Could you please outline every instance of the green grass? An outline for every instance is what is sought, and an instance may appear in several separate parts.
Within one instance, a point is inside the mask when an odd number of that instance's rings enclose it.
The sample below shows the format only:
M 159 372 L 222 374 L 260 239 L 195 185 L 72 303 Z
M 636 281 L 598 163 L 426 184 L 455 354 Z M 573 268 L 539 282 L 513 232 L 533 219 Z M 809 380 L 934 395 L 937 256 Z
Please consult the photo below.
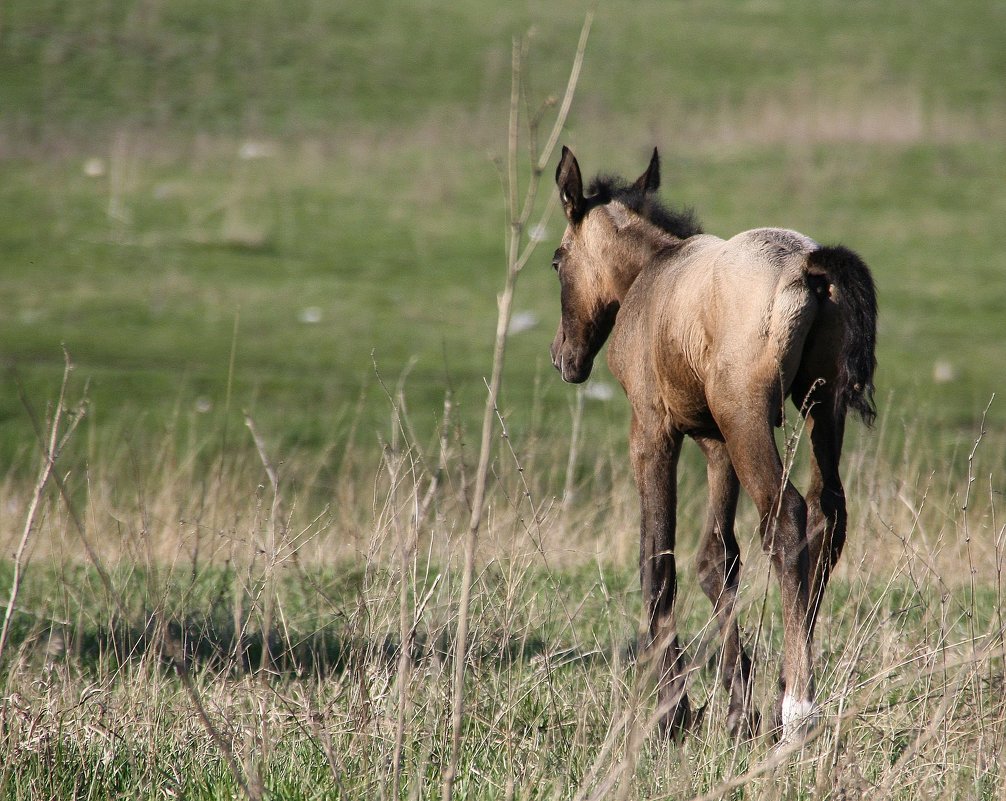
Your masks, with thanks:
M 466 798 L 528 798 L 570 797 L 577 788 L 595 786 L 628 762 L 636 794 L 691 798 L 750 770 L 742 798 L 774 798 L 784 782 L 793 798 L 833 798 L 862 787 L 888 785 L 890 798 L 915 798 L 922 791 L 948 798 L 993 798 L 1004 780 L 994 757 L 1005 731 L 1001 694 L 1001 652 L 986 653 L 1001 596 L 989 585 L 938 592 L 941 575 L 913 576 L 934 555 L 918 552 L 901 564 L 886 590 L 846 571 L 833 585 L 821 625 L 819 688 L 831 728 L 797 760 L 764 772 L 771 753 L 765 740 L 735 745 L 723 729 L 725 709 L 712 650 L 708 662 L 699 656 L 711 636 L 706 602 L 693 597 L 694 577 L 686 570 L 680 623 L 697 664 L 689 685 L 695 703 L 709 703 L 705 725 L 682 746 L 661 742 L 644 721 L 652 704 L 644 669 L 634 661 L 633 633 L 640 598 L 631 573 L 587 564 L 555 574 L 538 567 L 488 577 L 477 594 L 459 794 Z M 404 577 L 376 569 L 369 576 L 330 569 L 314 572 L 311 592 L 304 592 L 301 577 L 290 574 L 268 588 L 284 615 L 273 633 L 274 662 L 268 673 L 248 671 L 259 662 L 254 635 L 243 640 L 245 660 L 236 658 L 229 619 L 234 603 L 248 614 L 252 631 L 261 609 L 243 592 L 241 572 L 204 568 L 197 587 L 182 575 L 154 577 L 140 573 L 115 579 L 128 598 L 145 597 L 124 619 L 90 593 L 79 606 L 79 587 L 101 583 L 92 571 L 36 572 L 23 604 L 42 619 L 73 614 L 68 626 L 58 629 L 67 650 L 45 657 L 50 628 L 36 623 L 23 638 L 4 684 L 4 762 L 0 782 L 7 799 L 47 796 L 155 798 L 166 792 L 189 798 L 231 797 L 238 791 L 234 776 L 195 713 L 191 696 L 159 652 L 152 615 L 186 622 L 161 636 L 184 645 L 195 691 L 241 762 L 243 779 L 259 778 L 269 798 L 370 797 L 391 792 L 390 763 L 398 704 L 405 703 L 403 790 L 436 797 L 448 750 L 450 622 L 443 605 L 457 590 L 454 577 L 433 587 L 415 586 L 410 615 L 430 587 L 434 602 L 423 606 L 406 686 L 397 679 L 396 584 Z M 745 640 L 763 662 L 756 702 L 768 716 L 780 643 L 776 594 L 769 591 L 764 613 L 757 576 L 745 594 Z M 931 720 L 940 724 L 934 741 L 925 736 Z M 420 574 L 436 575 L 438 566 L 418 565 Z M 604 745 L 614 739 L 614 755 L 605 759 Z
M 39 405 L 55 391 L 65 345 L 88 387 L 96 433 L 112 437 L 161 429 L 180 411 L 236 420 L 245 408 L 284 446 L 317 449 L 357 428 L 369 433 L 387 417 L 376 371 L 392 387 L 406 371 L 405 393 L 417 431 L 431 433 L 450 389 L 458 416 L 470 422 L 480 408 L 503 266 L 503 201 L 492 157 L 504 151 L 510 36 L 532 28 L 527 93 L 532 106 L 562 87 L 583 10 L 572 2 L 534 11 L 464 2 L 447 11 L 422 4 L 332 5 L 304 0 L 294 4 L 215 4 L 211 11 L 183 2 L 151 3 L 140 10 L 112 1 L 85 8 L 56 3 L 7 5 L 0 30 L 0 127 L 5 177 L 0 193 L 3 310 L 0 314 L 0 358 L 17 370 L 0 384 L 0 455 L 20 466 L 31 435 L 15 382 Z M 710 4 L 607 3 L 599 11 L 567 134 L 587 170 L 639 171 L 652 143 L 665 152 L 665 198 L 696 207 L 708 231 L 726 235 L 761 224 L 783 225 L 858 249 L 874 269 L 881 300 L 879 397 L 953 443 L 976 419 L 999 384 L 1004 345 L 1003 302 L 1006 96 L 1001 79 L 1006 26 L 995 4 L 876 6 L 872 4 Z M 558 303 L 546 256 L 560 229 L 553 219 L 541 252 L 522 278 L 515 305 L 541 322 L 511 341 L 505 409 L 516 432 L 528 428 L 531 413 L 562 423 L 571 393 L 555 381 L 546 356 Z M 588 417 L 624 430 L 625 409 L 588 404 Z M 83 174 L 88 159 L 101 159 L 101 176 Z M 263 158 L 241 158 L 251 143 Z

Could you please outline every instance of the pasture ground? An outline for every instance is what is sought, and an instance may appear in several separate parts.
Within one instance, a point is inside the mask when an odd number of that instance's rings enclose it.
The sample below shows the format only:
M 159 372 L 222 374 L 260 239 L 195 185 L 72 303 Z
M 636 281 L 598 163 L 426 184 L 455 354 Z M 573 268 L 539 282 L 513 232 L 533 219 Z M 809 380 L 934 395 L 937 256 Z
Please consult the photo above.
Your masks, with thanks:
M 467 468 L 456 440 L 448 438 L 441 458 L 404 439 L 388 450 L 369 488 L 347 479 L 330 508 L 314 515 L 305 490 L 282 478 L 275 494 L 259 461 L 200 467 L 197 455 L 180 449 L 125 489 L 96 471 L 85 494 L 47 501 L 35 534 L 32 562 L 13 619 L 0 712 L 0 793 L 6 798 L 227 798 L 242 790 L 277 798 L 437 797 L 449 750 L 450 694 Z M 682 570 L 678 607 L 692 668 L 692 701 L 708 705 L 703 726 L 680 746 L 655 736 L 647 664 L 636 661 L 640 592 L 631 564 L 636 546 L 634 493 L 620 452 L 585 457 L 571 506 L 548 495 L 548 473 L 563 469 L 569 455 L 544 436 L 518 459 L 500 443 L 475 586 L 464 739 L 457 792 L 462 798 L 694 798 L 997 798 L 1004 784 L 1003 597 L 1004 528 L 1001 511 L 1001 454 L 980 440 L 970 463 L 972 490 L 965 509 L 968 460 L 948 478 L 912 472 L 918 462 L 882 436 L 852 438 L 848 458 L 853 534 L 827 597 L 816 646 L 824 728 L 804 750 L 781 759 L 764 738 L 736 744 L 724 730 L 726 698 L 718 686 L 717 635 L 695 578 L 692 560 L 705 497 L 697 470 L 683 476 L 679 560 Z M 772 705 L 781 641 L 777 593 L 758 545 L 753 509 L 744 503 L 739 524 L 745 562 L 741 595 L 743 640 L 759 661 L 754 702 L 768 716 Z M 17 541 L 26 495 L 10 483 L 4 488 L 5 542 Z
M 327 5 L 319 0 L 215 4 L 212 12 L 186 0 L 150 2 L 141 9 L 111 0 L 85 12 L 58 2 L 8 3 L 0 30 L 2 184 L 0 358 L 37 404 L 56 393 L 66 347 L 89 384 L 90 424 L 99 440 L 158 435 L 177 420 L 240 426 L 244 409 L 287 449 L 318 450 L 346 440 L 356 425 L 368 447 L 384 415 L 375 369 L 392 385 L 402 374 L 417 433 L 432 434 L 449 390 L 460 420 L 478 419 L 504 265 L 505 206 L 496 159 L 505 156 L 511 37 L 530 31 L 526 100 L 531 109 L 563 88 L 584 10 L 576 1 L 551 4 L 548 10 L 467 0 L 453 5 L 449 21 L 429 12 L 426 2 Z M 976 0 L 955 5 L 842 3 L 807 9 L 797 2 L 681 4 L 607 2 L 600 6 L 564 141 L 574 147 L 585 170 L 639 174 L 655 144 L 664 154 L 664 199 L 696 208 L 707 231 L 723 235 L 762 225 L 779 225 L 856 248 L 874 269 L 881 302 L 879 397 L 905 421 L 952 443 L 969 434 L 1001 378 L 1006 238 L 1006 92 L 1002 78 L 1006 25 L 999 5 Z M 529 427 L 532 414 L 567 418 L 570 392 L 553 380 L 546 351 L 557 318 L 555 280 L 547 265 L 561 226 L 551 219 L 538 255 L 522 276 L 516 308 L 528 328 L 512 338 L 504 402 L 514 431 Z M 0 388 L 0 461 L 23 470 L 32 432 L 9 371 Z M 625 409 L 618 403 L 588 403 L 587 416 L 624 431 Z

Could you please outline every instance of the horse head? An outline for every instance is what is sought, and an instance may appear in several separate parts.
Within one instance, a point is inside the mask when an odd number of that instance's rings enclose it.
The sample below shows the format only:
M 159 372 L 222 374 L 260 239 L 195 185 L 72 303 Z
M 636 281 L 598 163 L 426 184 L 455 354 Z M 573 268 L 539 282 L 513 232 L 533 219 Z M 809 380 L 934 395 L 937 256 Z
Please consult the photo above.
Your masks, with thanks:
M 564 146 L 556 174 L 556 180 L 567 223 L 560 245 L 554 253 L 552 265 L 560 280 L 561 320 L 550 350 L 553 364 L 567 383 L 581 383 L 590 376 L 594 360 L 611 331 L 626 288 L 619 256 L 621 229 L 629 212 L 622 203 L 613 202 L 612 194 L 606 190 L 584 197 L 581 172 L 576 157 Z M 621 191 L 644 195 L 654 192 L 660 186 L 659 158 L 655 149 L 649 167 L 633 185 L 624 187 Z

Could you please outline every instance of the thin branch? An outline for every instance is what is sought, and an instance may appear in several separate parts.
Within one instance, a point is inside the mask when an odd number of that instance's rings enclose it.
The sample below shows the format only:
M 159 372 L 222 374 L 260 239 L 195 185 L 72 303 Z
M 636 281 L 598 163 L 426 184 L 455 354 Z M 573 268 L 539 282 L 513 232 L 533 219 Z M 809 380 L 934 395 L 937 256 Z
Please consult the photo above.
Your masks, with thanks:
M 23 572 L 25 565 L 25 553 L 37 520 L 44 491 L 53 473 L 60 450 L 82 418 L 81 414 L 72 415 L 70 424 L 64 436 L 60 437 L 60 427 L 65 407 L 66 391 L 72 366 L 68 355 L 64 351 L 65 363 L 63 377 L 49 432 L 48 445 L 40 438 L 43 454 L 43 461 L 29 505 L 21 538 L 14 556 L 12 584 L 0 635 L 0 658 L 1 660 L 8 640 L 12 618 L 20 588 L 23 581 Z
M 241 767 L 232 747 L 211 720 L 185 663 L 183 654 L 179 652 L 177 643 L 166 640 L 164 644 L 166 653 L 188 696 L 204 729 L 223 758 L 237 786 L 249 801 L 261 801 L 264 796 L 264 788 L 256 777 L 250 782 Z
M 452 801 L 460 754 L 464 706 L 464 681 L 467 656 L 469 619 L 475 559 L 485 500 L 493 442 L 494 418 L 500 392 L 513 297 L 518 276 L 536 242 L 523 254 L 519 251 L 522 228 L 529 212 L 527 208 L 518 209 L 517 165 L 522 57 L 522 45 L 514 40 L 512 51 L 512 83 L 508 135 L 507 206 L 509 229 L 506 282 L 498 303 L 498 315 L 489 392 L 485 402 L 481 433 L 481 444 L 464 553 L 464 560 L 454 659 L 452 698 L 452 733 L 449 759 L 443 775 L 443 801 Z M 549 141 L 537 162 L 532 161 L 534 170 L 527 196 L 527 204 L 533 205 L 541 175 L 564 126 L 579 76 L 587 39 L 593 18 L 593 9 L 585 18 L 566 91 Z
M 553 129 L 536 165 L 537 171 L 542 173 L 550 160 L 552 153 L 564 128 L 579 78 L 586 46 L 593 20 L 596 7 L 596 3 L 586 14 L 566 89 Z
M 113 584 L 98 555 L 97 551 L 88 538 L 86 528 L 77 510 L 73 499 L 64 481 L 57 472 L 51 472 L 50 481 L 56 485 L 63 500 L 67 512 L 88 558 L 94 567 L 105 590 L 114 603 L 118 611 L 123 617 L 127 616 L 125 604 Z M 32 424 L 39 445 L 45 451 L 45 434 L 21 383 L 17 382 L 19 398 Z M 70 358 L 64 350 L 65 359 Z

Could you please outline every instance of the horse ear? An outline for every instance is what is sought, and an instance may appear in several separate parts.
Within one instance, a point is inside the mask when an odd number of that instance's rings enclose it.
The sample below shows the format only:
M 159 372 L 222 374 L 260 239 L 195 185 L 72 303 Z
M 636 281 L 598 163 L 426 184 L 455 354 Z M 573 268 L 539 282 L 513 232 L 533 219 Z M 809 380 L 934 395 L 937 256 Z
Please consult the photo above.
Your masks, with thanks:
M 582 177 L 578 163 L 572 152 L 564 145 L 561 158 L 556 171 L 556 182 L 562 204 L 568 220 L 572 222 L 578 222 L 583 216 L 585 205 L 582 186 Z
M 658 190 L 660 183 L 660 163 L 657 149 L 655 146 L 648 168 L 637 180 L 632 188 L 645 192 L 652 192 Z

